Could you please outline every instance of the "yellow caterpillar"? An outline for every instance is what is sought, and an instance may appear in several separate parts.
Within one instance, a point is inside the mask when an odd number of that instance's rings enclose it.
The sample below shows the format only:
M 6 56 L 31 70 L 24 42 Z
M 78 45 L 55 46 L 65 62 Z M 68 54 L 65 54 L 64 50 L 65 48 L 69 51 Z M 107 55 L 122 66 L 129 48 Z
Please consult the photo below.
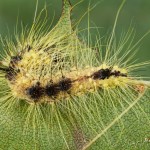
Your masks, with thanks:
M 68 0 L 63 0 L 63 10 L 62 15 L 56 26 L 51 30 L 45 29 L 46 20 L 44 20 L 42 24 L 39 15 L 30 30 L 26 30 L 22 31 L 21 35 L 16 36 L 16 43 L 8 40 L 6 43 L 2 41 L 4 45 L 4 53 L 1 54 L 0 71 L 1 96 L 0 99 L 0 117 L 4 114 L 9 118 L 13 118 L 10 126 L 14 127 L 18 125 L 19 134 L 18 139 L 22 139 L 24 145 L 24 149 L 37 149 L 40 147 L 45 148 L 44 144 L 51 149 L 79 149 L 77 150 L 85 149 L 88 141 L 96 134 L 106 126 L 109 121 L 103 122 L 102 109 L 105 108 L 104 116 L 108 115 L 107 107 L 111 114 L 117 114 L 118 120 L 116 118 L 116 122 L 121 118 L 124 112 L 120 115 L 118 115 L 119 110 L 123 110 L 129 105 L 130 107 L 135 105 L 136 99 L 140 99 L 146 92 L 150 85 L 149 81 L 145 81 L 140 77 L 135 77 L 132 73 L 143 66 L 149 65 L 149 61 L 138 64 L 133 64 L 135 52 L 134 49 L 136 46 L 149 32 L 144 35 L 137 43 L 132 46 L 132 33 L 135 31 L 131 28 L 127 31 L 122 40 L 118 45 L 115 43 L 114 34 L 119 13 L 125 1 L 124 0 L 118 11 L 113 30 L 107 42 L 104 50 L 98 38 L 94 47 L 87 43 L 79 40 L 77 36 L 78 29 L 73 30 L 70 18 L 70 13 L 73 8 Z M 31 143 L 28 145 L 28 136 L 32 137 Z M 7 125 L 3 121 L 3 116 L 1 121 L 3 126 Z M 20 148 L 21 143 L 18 147 L 15 144 L 14 148 Z M 57 144 L 53 145 L 53 141 L 58 141 Z M 89 131 L 89 136 L 86 136 L 87 130 Z M 4 129 L 9 131 L 9 126 Z M 73 142 L 76 146 L 71 146 Z M 42 144 L 38 141 L 42 140 Z M 117 108 L 119 104 L 119 109 Z

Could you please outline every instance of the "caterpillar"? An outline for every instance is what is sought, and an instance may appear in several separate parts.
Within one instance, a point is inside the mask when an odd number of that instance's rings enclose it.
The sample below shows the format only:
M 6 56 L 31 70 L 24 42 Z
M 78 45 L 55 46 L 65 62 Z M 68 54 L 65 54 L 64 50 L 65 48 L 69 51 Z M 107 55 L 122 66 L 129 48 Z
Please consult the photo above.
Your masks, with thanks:
M 84 149 L 89 140 L 100 130 L 102 130 L 110 120 L 109 117 L 114 118 L 120 111 L 129 105 L 142 94 L 144 95 L 141 99 L 147 96 L 146 92 L 149 87 L 149 82 L 138 78 L 132 75 L 132 72 L 142 66 L 149 65 L 149 61 L 143 63 L 131 65 L 129 64 L 134 54 L 133 50 L 137 44 L 131 46 L 133 28 L 129 28 L 122 41 L 115 48 L 114 34 L 115 26 L 105 48 L 105 53 L 97 40 L 95 47 L 99 47 L 98 52 L 95 52 L 95 48 L 79 40 L 77 36 L 78 29 L 72 29 L 72 24 L 70 18 L 72 7 L 69 0 L 63 0 L 63 8 L 62 15 L 56 26 L 51 30 L 45 29 L 46 20 L 41 25 L 40 15 L 29 31 L 25 30 L 16 38 L 16 42 L 9 41 L 4 44 L 6 49 L 1 53 L 0 72 L 1 95 L 0 102 L 1 129 L 5 126 L 6 133 L 11 131 L 12 135 L 18 132 L 15 143 L 8 134 L 7 139 L 7 143 L 12 143 L 8 146 L 21 149 L 21 145 L 24 145 L 23 149 Z M 3 124 L 4 116 L 1 114 L 5 114 L 6 118 L 10 119 L 10 125 Z M 2 148 L 6 146 L 2 139 Z M 20 139 L 20 144 L 14 145 Z M 127 48 L 122 56 L 122 51 Z M 122 2 L 121 9 L 125 1 Z M 14 131 L 15 126 L 17 131 Z M 147 32 L 144 36 L 148 34 Z M 140 39 L 137 43 L 141 41 Z
M 19 71 L 19 67 L 18 66 L 17 71 L 12 67 L 10 67 L 5 70 L 6 72 L 5 78 L 9 80 L 10 82 L 12 91 L 18 95 L 15 96 L 22 98 L 27 99 L 32 102 L 38 101 L 42 101 L 42 97 L 44 98 L 43 102 L 46 101 L 54 101 L 54 96 L 55 97 L 64 98 L 65 94 L 69 95 L 74 93 L 74 95 L 78 94 L 79 93 L 84 93 L 84 91 L 88 90 L 92 90 L 97 87 L 102 87 L 111 85 L 120 84 L 117 82 L 125 82 L 126 79 L 120 79 L 123 77 L 127 77 L 126 70 L 122 70 L 118 68 L 116 67 L 118 66 L 110 67 L 103 65 L 103 66 L 95 68 L 88 68 L 84 70 L 78 70 L 76 69 L 61 77 L 61 74 L 55 75 L 55 82 L 51 79 L 50 75 L 46 75 L 48 76 L 44 84 L 44 78 L 40 77 L 41 82 L 37 80 L 35 76 L 32 79 L 31 77 L 27 79 L 25 78 L 27 77 L 23 76 L 23 72 Z M 16 56 L 12 57 L 13 61 L 12 59 L 9 66 L 14 63 L 13 60 L 15 61 L 19 59 L 20 60 L 20 57 Z M 21 63 L 21 61 L 19 66 L 23 66 Z M 17 93 L 17 91 L 21 91 L 18 94 Z M 24 65 L 24 61 L 23 59 L 23 63 Z M 60 94 L 60 93 L 64 93 L 64 94 Z M 33 79 L 35 78 L 36 80 Z M 103 80 L 108 80 L 106 81 Z M 122 81 L 119 80 L 124 80 Z M 107 84 L 108 81 L 108 85 Z

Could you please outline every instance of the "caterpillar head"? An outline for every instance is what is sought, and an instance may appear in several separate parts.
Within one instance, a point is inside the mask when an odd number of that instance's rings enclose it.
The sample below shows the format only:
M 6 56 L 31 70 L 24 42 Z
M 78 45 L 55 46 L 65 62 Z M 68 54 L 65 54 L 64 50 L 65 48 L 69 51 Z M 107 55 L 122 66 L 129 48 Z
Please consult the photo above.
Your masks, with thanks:
M 71 27 L 70 16 L 71 7 L 69 1 L 63 0 L 64 6 L 62 16 L 58 23 L 51 31 L 47 32 L 43 32 L 43 28 L 37 29 L 38 25 L 44 26 L 43 24 L 39 24 L 38 21 L 32 26 L 31 30 L 27 31 L 23 31 L 26 36 L 23 36 L 21 40 L 20 38 L 22 35 L 16 38 L 16 43 L 11 44 L 9 43 L 7 48 L 5 51 L 5 55 L 4 60 L 1 61 L 1 73 L 4 78 L 7 82 L 8 85 L 11 90 L 12 95 L 17 98 L 24 99 L 30 102 L 36 102 L 38 101 L 43 102 L 46 97 L 47 90 L 51 84 L 61 84 L 64 79 L 62 72 L 63 68 L 67 69 L 73 64 L 74 58 L 74 53 L 76 48 L 73 44 L 79 39 L 76 39 Z M 52 89 L 54 91 L 59 91 L 57 86 Z M 56 96 L 54 95 L 58 92 L 52 92 L 52 95 Z M 52 102 L 52 99 L 48 100 Z M 72 52 L 70 56 L 71 50 Z

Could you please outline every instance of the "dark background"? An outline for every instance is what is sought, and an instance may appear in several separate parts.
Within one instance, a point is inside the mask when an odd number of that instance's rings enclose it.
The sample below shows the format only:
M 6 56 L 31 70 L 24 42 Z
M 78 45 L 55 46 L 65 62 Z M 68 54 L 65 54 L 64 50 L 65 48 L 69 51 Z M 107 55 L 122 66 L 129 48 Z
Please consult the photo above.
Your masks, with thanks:
M 18 17 L 18 24 L 22 23 L 25 28 L 26 25 L 31 26 L 34 16 L 35 9 L 36 5 L 36 0 L 0 0 L 0 33 L 3 37 L 9 34 L 13 36 L 14 30 L 16 26 L 17 20 Z M 81 3 L 74 9 L 73 14 L 74 21 L 81 17 L 85 12 L 88 8 L 89 2 L 91 3 L 91 7 L 96 4 L 98 5 L 90 12 L 90 18 L 91 26 L 102 27 L 99 30 L 102 36 L 106 34 L 112 27 L 115 19 L 116 13 L 122 0 L 85 0 Z M 131 22 L 134 27 L 136 31 L 135 40 L 136 41 L 145 33 L 150 29 L 150 0 L 127 0 L 126 4 L 121 12 L 117 25 L 117 34 L 128 29 Z M 61 13 L 61 8 L 62 4 L 61 0 L 39 0 L 38 13 L 44 6 L 44 4 L 47 4 L 48 16 L 50 23 L 55 13 L 54 25 L 56 23 Z M 141 46 L 137 55 L 137 59 L 144 60 L 150 60 L 150 35 L 148 35 L 142 42 L 139 46 Z M 83 29 L 87 27 L 87 16 L 85 16 L 81 22 L 79 28 Z M 144 74 L 150 77 L 150 66 Z M 80 1 L 77 0 L 71 0 L 73 5 Z M 94 35 L 97 31 L 93 29 L 91 31 Z

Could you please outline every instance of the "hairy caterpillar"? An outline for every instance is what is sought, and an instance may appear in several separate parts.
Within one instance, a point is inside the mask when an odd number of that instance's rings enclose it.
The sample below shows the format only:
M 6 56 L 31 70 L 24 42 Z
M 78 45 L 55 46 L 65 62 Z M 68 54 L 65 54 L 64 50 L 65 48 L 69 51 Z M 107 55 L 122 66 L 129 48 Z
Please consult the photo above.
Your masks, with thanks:
M 94 136 L 98 131 L 102 129 L 105 123 L 102 119 L 103 113 L 105 117 L 111 109 L 114 113 L 112 117 L 113 118 L 120 112 L 116 105 L 120 105 L 120 109 L 125 108 L 138 97 L 140 93 L 145 94 L 146 89 L 149 87 L 149 83 L 142 80 L 137 80 L 136 76 L 132 76 L 132 71 L 139 68 L 140 66 L 149 64 L 149 61 L 142 64 L 129 65 L 130 60 L 126 58 L 132 54 L 135 45 L 131 46 L 130 39 L 132 37 L 133 29 L 131 28 L 127 32 L 121 44 L 116 47 L 112 40 L 114 32 L 108 42 L 104 56 L 101 49 L 101 45 L 96 43 L 99 47 L 98 54 L 88 45 L 81 42 L 76 36 L 76 31 L 72 30 L 70 19 L 70 11 L 71 7 L 68 0 L 63 0 L 64 6 L 62 16 L 56 26 L 50 31 L 44 30 L 44 24 L 40 25 L 36 22 L 29 31 L 23 31 L 22 35 L 16 38 L 16 43 L 8 42 L 6 48 L 4 55 L 1 54 L 3 59 L 1 62 L 0 72 L 1 92 L 2 94 L 0 102 L 1 110 L 1 114 L 6 114 L 5 116 L 9 119 L 13 118 L 9 125 L 13 127 L 17 126 L 17 131 L 21 133 L 16 139 L 20 139 L 21 143 L 16 146 L 13 141 L 12 143 L 8 140 L 14 147 L 20 149 L 20 145 L 24 144 L 24 149 L 48 149 L 48 147 L 52 149 L 83 149 L 86 142 Z M 128 45 L 129 45 L 124 55 L 121 55 L 121 51 Z M 10 127 L 6 127 L 6 130 L 13 132 L 14 129 L 10 129 Z M 58 141 L 58 143 L 53 146 L 53 141 Z M 72 147 L 73 143 L 81 143 Z M 107 109 L 102 113 L 103 108 Z M 87 130 L 91 130 L 86 134 Z M 30 140 L 29 136 L 33 137 Z M 132 56 L 128 57 L 132 59 Z

